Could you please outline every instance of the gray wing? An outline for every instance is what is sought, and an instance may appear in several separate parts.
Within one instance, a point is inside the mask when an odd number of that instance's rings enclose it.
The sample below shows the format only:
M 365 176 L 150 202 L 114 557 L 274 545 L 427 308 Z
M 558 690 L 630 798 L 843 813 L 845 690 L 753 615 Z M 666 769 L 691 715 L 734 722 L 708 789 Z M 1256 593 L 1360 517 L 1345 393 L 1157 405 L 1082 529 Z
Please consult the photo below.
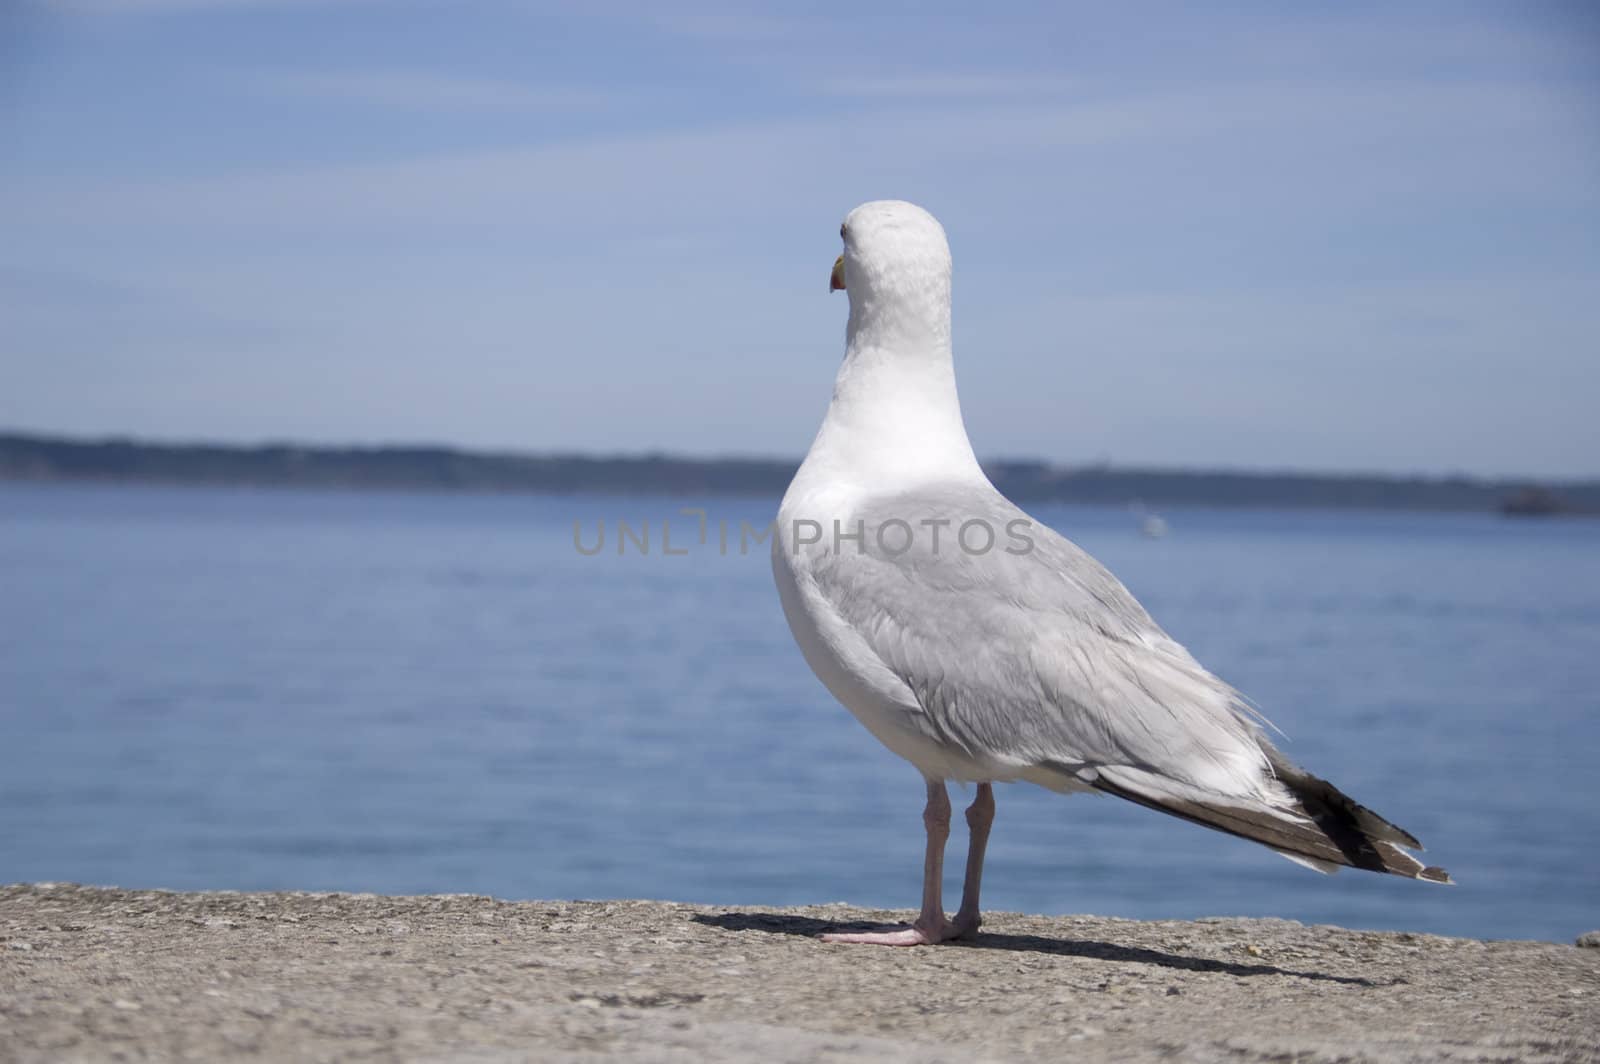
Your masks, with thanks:
M 993 490 L 962 485 L 877 498 L 858 509 L 841 536 L 808 565 L 816 591 L 913 695 L 933 735 L 980 762 L 1021 767 L 1019 776 L 1044 783 L 1074 781 L 1228 833 L 1256 840 L 1325 872 L 1342 865 L 1446 882 L 1443 870 L 1425 867 L 1400 847 L 1419 847 L 1415 838 L 1288 761 L 1265 737 L 1243 696 L 1209 672 L 1159 627 L 1121 583 L 1083 550 L 1027 515 Z
M 1077 770 L 1099 766 L 1130 766 L 1223 794 L 1262 796 L 1273 787 L 1262 739 L 1241 696 L 1204 669 L 1156 624 L 1120 581 L 1085 552 L 993 492 L 951 487 L 878 498 L 857 511 L 840 540 L 811 568 L 818 590 L 913 692 L 940 738 L 981 759 Z

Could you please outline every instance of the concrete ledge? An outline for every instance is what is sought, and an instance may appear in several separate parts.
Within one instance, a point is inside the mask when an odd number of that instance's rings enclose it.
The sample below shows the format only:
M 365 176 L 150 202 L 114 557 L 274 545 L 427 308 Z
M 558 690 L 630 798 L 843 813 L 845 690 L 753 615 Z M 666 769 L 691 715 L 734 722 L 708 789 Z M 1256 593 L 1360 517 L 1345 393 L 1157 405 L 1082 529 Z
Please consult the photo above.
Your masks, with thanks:
M 1592 1061 L 1600 1058 L 1600 951 L 1539 942 L 1489 942 L 1241 919 L 1164 922 L 993 914 L 975 944 L 909 950 L 818 944 L 816 931 L 907 917 L 838 907 L 728 908 L 645 902 L 504 902 L 482 897 L 148 892 L 42 884 L 0 887 L 0 1060 L 256 1059 L 744 1061 L 1186 1060 L 1191 1061 Z

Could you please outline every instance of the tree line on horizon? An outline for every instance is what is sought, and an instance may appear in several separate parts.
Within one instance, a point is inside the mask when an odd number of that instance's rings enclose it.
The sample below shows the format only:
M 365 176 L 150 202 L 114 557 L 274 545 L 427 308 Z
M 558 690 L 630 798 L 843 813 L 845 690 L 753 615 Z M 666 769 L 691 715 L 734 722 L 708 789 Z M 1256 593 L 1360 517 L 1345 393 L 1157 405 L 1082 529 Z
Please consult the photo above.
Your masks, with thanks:
M 780 495 L 797 467 L 797 461 L 763 458 L 699 458 L 654 454 L 614 456 L 478 452 L 440 446 L 329 447 L 287 444 L 245 445 L 152 443 L 129 439 L 87 440 L 15 433 L 0 435 L 0 480 L 82 481 L 368 489 L 399 489 L 568 493 Z M 997 460 L 984 465 L 997 488 L 1015 500 L 1116 504 L 1357 508 L 1600 514 L 1600 480 L 1541 482 L 1530 479 L 1118 468 L 1106 465 L 1066 466 L 1031 460 Z

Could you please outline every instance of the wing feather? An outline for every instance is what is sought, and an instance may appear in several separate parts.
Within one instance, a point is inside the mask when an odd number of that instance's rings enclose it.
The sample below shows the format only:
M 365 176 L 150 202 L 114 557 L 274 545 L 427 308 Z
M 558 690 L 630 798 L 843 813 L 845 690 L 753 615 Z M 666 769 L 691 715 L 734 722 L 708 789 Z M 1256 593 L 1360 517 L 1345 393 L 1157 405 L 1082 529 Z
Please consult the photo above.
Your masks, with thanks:
M 1220 794 L 1271 801 L 1287 800 L 1274 778 L 1263 736 L 1244 697 L 1204 669 L 1157 625 L 1121 583 L 1088 554 L 994 493 L 934 489 L 873 500 L 859 508 L 847 525 L 860 539 L 842 538 L 808 564 L 818 593 L 913 693 L 936 736 L 976 759 L 1016 765 L 1130 765 Z M 990 533 L 973 532 L 967 542 L 987 550 L 967 550 L 957 533 L 977 521 Z M 901 525 L 913 530 L 909 545 Z
M 855 632 L 920 709 L 917 728 L 973 763 L 1013 767 L 1016 776 L 1061 789 L 1094 788 L 1226 833 L 1252 839 L 1320 872 L 1350 866 L 1438 882 L 1450 882 L 1444 870 L 1424 865 L 1404 849 L 1420 847 L 1414 837 L 1288 761 L 1262 733 L 1262 720 L 1240 693 L 1210 673 L 1158 626 L 1117 578 L 1076 545 L 1031 519 L 996 492 L 976 493 L 965 486 L 876 499 L 858 509 L 850 523 L 859 534 L 807 555 L 803 565 L 826 610 Z M 989 549 L 968 551 L 957 537 L 879 535 L 891 522 L 914 530 L 957 529 L 974 520 L 990 527 Z M 1007 544 L 1000 531 L 1025 533 Z

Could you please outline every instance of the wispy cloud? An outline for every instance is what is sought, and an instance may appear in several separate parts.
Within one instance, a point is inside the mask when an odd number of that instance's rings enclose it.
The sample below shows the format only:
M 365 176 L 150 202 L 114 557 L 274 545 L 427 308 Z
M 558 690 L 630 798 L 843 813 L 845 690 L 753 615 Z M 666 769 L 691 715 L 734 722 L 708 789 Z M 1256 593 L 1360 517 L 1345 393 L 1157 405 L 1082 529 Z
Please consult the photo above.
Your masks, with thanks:
M 1073 79 L 1059 76 L 1006 73 L 968 73 L 964 74 L 918 74 L 894 76 L 836 78 L 822 83 L 822 90 L 828 94 L 876 99 L 968 99 L 1010 97 L 1059 97 L 1072 91 L 1079 84 Z
M 153 15 L 204 12 L 220 12 L 265 7 L 301 7 L 335 3 L 372 3 L 376 0 L 33 0 L 37 6 L 70 14 L 99 15 Z
M 1595 155 L 1576 143 L 1535 171 L 1520 165 L 1515 150 L 1484 158 L 1483 144 L 1525 145 L 1561 135 L 1567 127 L 1534 93 L 1509 94 L 1498 87 L 1424 85 L 1288 89 L 1269 95 L 1241 90 L 1084 103 L 981 101 L 970 107 L 918 107 L 909 101 L 842 119 L 803 119 L 629 135 L 402 160 L 148 182 L 14 178 L 3 214 L 15 225 L 226 225 L 337 228 L 392 224 L 583 230 L 769 217 L 821 199 L 847 205 L 862 197 L 864 173 L 878 186 L 908 195 L 949 195 L 960 187 L 989 213 L 1032 212 L 999 192 L 1014 185 L 1018 165 L 1042 176 L 1055 195 L 1133 204 L 1150 217 L 1178 213 L 1194 221 L 1250 203 L 1256 213 L 1292 209 L 1314 192 L 1321 217 L 1404 215 L 1422 206 L 1473 209 L 1524 200 L 1552 207 L 1593 200 L 1579 176 Z M 437 100 L 432 79 L 366 82 L 353 76 L 312 82 L 321 91 L 377 91 L 380 99 Z M 500 87 L 469 82 L 454 87 L 456 101 L 501 104 Z M 1381 166 L 1355 164 L 1403 139 L 1411 138 L 1417 151 Z M 855 146 L 848 168 L 817 164 L 837 157 L 841 139 Z M 1052 215 L 1077 218 L 1071 200 L 1063 200 Z M 1471 183 L 1457 177 L 1469 160 L 1474 167 Z M 1335 183 L 1321 175 L 1331 165 L 1341 174 Z M 529 201 L 530 188 L 539 188 L 538 211 Z
M 252 80 L 265 91 L 295 96 L 421 110 L 595 111 L 616 103 L 619 97 L 613 93 L 571 86 L 545 86 L 415 71 L 377 71 L 321 72 L 270 72 Z
M 649 5 L 629 12 L 627 17 L 643 17 L 667 32 L 683 36 L 727 43 L 775 42 L 791 37 L 797 28 L 797 19 L 770 14 L 719 12 L 665 11 L 664 6 Z

